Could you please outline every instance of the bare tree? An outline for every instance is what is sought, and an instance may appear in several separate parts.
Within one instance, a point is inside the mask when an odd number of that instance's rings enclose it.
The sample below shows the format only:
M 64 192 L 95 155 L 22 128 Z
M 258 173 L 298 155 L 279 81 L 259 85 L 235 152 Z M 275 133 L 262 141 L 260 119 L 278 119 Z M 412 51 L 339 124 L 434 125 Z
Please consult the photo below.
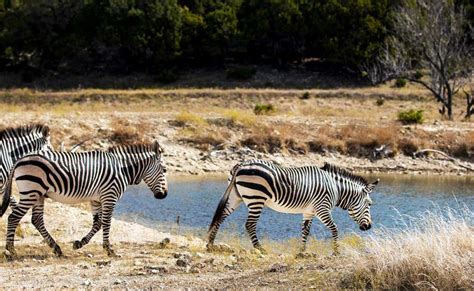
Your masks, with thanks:
M 380 82 L 401 77 L 413 82 L 421 84 L 432 93 L 437 102 L 441 103 L 440 114 L 447 114 L 448 118 L 452 120 L 452 112 L 453 98 L 472 78 L 471 74 L 473 65 L 472 54 L 473 50 L 472 45 L 468 41 L 468 33 L 466 33 L 467 19 L 464 9 L 460 7 L 455 7 L 453 0 L 405 0 L 395 13 L 393 20 L 393 36 L 386 40 L 385 47 L 378 57 L 376 63 L 367 70 L 368 76 L 372 82 Z M 428 76 L 424 78 L 422 72 Z

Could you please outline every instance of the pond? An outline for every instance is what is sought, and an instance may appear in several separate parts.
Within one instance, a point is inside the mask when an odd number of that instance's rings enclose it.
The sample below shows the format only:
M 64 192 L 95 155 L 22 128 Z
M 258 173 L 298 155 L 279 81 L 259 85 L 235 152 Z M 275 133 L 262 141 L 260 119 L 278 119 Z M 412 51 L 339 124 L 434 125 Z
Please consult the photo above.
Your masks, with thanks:
M 167 232 L 191 232 L 196 234 L 203 235 L 212 219 L 216 208 L 227 186 L 227 176 L 206 176 L 202 177 L 169 179 L 169 196 L 163 200 L 156 200 L 144 184 L 129 187 L 117 206 L 114 217 L 123 220 L 137 222 Z M 457 211 L 465 207 L 474 212 L 474 177 L 405 176 L 399 175 L 377 175 L 381 180 L 371 196 L 374 203 L 371 210 L 374 229 L 382 227 L 401 229 L 408 227 L 400 217 L 410 217 L 422 215 L 425 211 L 436 209 L 443 211 L 447 206 Z M 258 231 L 259 237 L 277 240 L 300 236 L 301 215 L 279 213 L 265 207 L 258 224 Z M 245 223 L 247 212 L 245 205 L 241 204 L 240 208 L 227 218 L 220 230 L 245 235 Z M 333 212 L 333 216 L 341 234 L 354 233 L 362 233 L 357 226 L 350 218 L 346 211 L 336 208 Z M 330 238 L 330 233 L 316 218 L 313 224 L 312 235 L 321 238 Z M 376 178 L 368 177 L 369 181 Z M 179 216 L 179 226 L 176 222 Z

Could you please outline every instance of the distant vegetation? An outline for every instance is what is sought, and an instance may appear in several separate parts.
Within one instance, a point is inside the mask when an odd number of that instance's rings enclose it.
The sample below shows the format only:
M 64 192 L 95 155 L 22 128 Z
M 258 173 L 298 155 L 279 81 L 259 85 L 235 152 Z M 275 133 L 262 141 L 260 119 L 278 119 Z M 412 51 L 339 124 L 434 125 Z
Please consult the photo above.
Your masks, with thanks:
M 61 73 L 86 74 L 92 71 L 125 74 L 137 72 L 156 74 L 159 82 L 171 82 L 177 78 L 174 68 L 193 66 L 222 66 L 229 63 L 246 64 L 270 64 L 282 69 L 308 58 L 318 58 L 338 67 L 356 68 L 374 58 L 390 33 L 390 16 L 400 1 L 376 0 L 359 1 L 355 0 L 313 1 L 287 0 L 264 0 L 260 1 L 242 0 L 217 1 L 213 0 L 128 0 L 124 1 L 78 0 L 1 0 L 0 5 L 0 70 L 21 72 L 24 81 L 30 81 L 40 75 Z M 246 79 L 253 74 L 244 70 L 229 69 L 228 74 L 230 78 Z M 472 8 L 468 1 L 458 0 L 457 3 L 467 5 L 472 17 Z

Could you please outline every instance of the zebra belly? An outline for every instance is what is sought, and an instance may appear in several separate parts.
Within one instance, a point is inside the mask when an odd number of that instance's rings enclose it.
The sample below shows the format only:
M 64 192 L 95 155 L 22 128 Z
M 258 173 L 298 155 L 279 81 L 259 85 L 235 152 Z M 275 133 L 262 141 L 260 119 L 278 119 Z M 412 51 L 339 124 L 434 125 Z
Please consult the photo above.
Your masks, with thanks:
M 280 205 L 279 204 L 274 202 L 274 201 L 270 199 L 266 201 L 265 205 L 270 208 L 276 211 L 283 213 L 290 213 L 294 214 L 309 213 L 313 213 L 314 211 L 312 207 L 310 206 L 299 207 L 293 208 Z
M 93 201 L 95 200 L 99 200 L 99 196 L 98 195 L 78 196 L 71 196 L 73 195 L 68 196 L 60 193 L 51 192 L 48 192 L 46 196 L 51 199 L 58 202 L 66 204 L 74 204 Z

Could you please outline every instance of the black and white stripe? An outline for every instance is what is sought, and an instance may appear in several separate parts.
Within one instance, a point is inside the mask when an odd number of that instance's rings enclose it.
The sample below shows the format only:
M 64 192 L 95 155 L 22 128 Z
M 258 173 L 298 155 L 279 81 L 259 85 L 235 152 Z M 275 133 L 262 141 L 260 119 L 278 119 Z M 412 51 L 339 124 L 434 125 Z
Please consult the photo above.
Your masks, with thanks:
M 218 206 L 209 230 L 208 247 L 212 248 L 216 234 L 222 222 L 244 201 L 248 209 L 248 217 L 245 225 L 254 247 L 262 249 L 256 234 L 256 226 L 264 205 L 282 213 L 303 213 L 302 232 L 302 251 L 305 250 L 307 238 L 312 222 L 313 217 L 317 217 L 331 231 L 334 245 L 334 252 L 338 254 L 338 231 L 331 215 L 332 208 L 340 207 L 348 211 L 350 215 L 363 231 L 371 228 L 370 206 L 372 202 L 369 196 L 378 181 L 369 183 L 364 179 L 338 167 L 326 163 L 322 168 L 312 166 L 293 168 L 280 166 L 271 162 L 259 160 L 252 160 L 237 165 L 232 169 L 229 185 Z
M 42 150 L 53 150 L 50 141 L 50 133 L 48 127 L 40 124 L 34 124 L 12 128 L 7 128 L 1 131 L 0 132 L 0 197 L 2 196 L 5 190 L 5 184 L 11 169 L 16 161 L 20 158 L 31 153 Z M 14 205 L 15 203 L 13 199 L 11 199 L 11 204 Z
M 61 250 L 44 226 L 43 219 L 43 210 L 45 197 L 64 203 L 72 204 L 83 202 L 90 202 L 93 216 L 93 226 L 89 233 L 79 241 L 75 241 L 73 245 L 75 250 L 86 245 L 99 229 L 103 228 L 103 246 L 109 256 L 114 254 L 109 242 L 109 233 L 113 209 L 128 185 L 141 183 L 142 179 L 154 194 L 155 198 L 160 199 L 165 198 L 167 194 L 167 183 L 161 157 L 162 147 L 156 142 L 151 145 L 136 145 L 116 147 L 107 151 L 79 152 L 81 153 L 43 151 L 23 157 L 17 161 L 12 170 L 8 180 L 1 211 L 0 216 L 4 215 L 11 193 L 12 183 L 15 179 L 19 190 L 20 199 L 8 218 L 6 249 L 14 255 L 14 240 L 15 230 L 19 222 L 31 207 L 32 209 L 32 222 L 55 253 L 61 255 Z

